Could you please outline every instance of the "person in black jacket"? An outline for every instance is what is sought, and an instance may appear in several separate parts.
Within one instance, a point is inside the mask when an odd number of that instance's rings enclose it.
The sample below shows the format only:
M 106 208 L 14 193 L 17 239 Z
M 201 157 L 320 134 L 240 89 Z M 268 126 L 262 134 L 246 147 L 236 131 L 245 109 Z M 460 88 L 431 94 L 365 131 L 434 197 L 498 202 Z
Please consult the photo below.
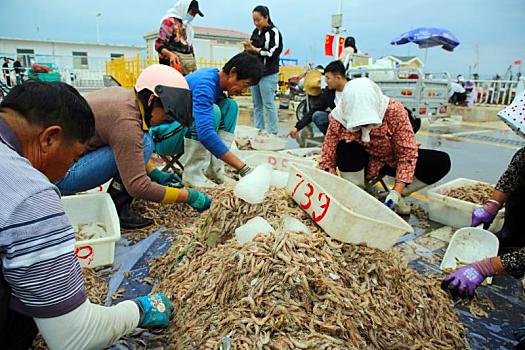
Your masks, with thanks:
M 257 6 L 253 11 L 253 20 L 256 27 L 252 34 L 250 40 L 245 43 L 245 49 L 258 55 L 264 64 L 264 74 L 259 84 L 252 88 L 252 94 L 254 106 L 254 113 L 255 127 L 261 130 L 265 130 L 264 109 L 268 116 L 268 132 L 274 134 L 278 134 L 278 119 L 277 110 L 274 102 L 275 92 L 278 80 L 279 66 L 279 57 L 282 51 L 283 45 L 283 41 L 282 36 L 271 20 L 268 7 L 264 6 Z
M 298 131 L 299 131 L 308 125 L 313 121 L 322 133 L 326 135 L 329 123 L 329 114 L 328 110 L 333 110 L 341 97 L 342 93 L 347 82 L 344 64 L 338 60 L 328 64 L 324 71 L 327 84 L 327 88 L 324 89 L 318 104 L 312 106 L 305 116 L 301 120 L 297 122 L 294 128 L 290 131 L 289 136 L 295 138 Z

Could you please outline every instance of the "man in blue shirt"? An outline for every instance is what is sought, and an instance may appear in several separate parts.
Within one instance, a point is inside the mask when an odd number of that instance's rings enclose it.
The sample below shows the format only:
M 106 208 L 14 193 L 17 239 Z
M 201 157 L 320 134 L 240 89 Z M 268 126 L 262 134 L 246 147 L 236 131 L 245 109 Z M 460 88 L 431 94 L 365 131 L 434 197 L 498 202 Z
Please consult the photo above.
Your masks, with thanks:
M 193 124 L 188 130 L 179 133 L 161 142 L 168 142 L 163 145 L 157 143 L 156 148 L 158 154 L 170 154 L 181 153 L 169 150 L 182 150 L 181 144 L 184 143 L 184 156 L 180 159 L 184 166 L 183 182 L 194 187 L 214 187 L 216 182 L 220 184 L 229 180 L 224 172 L 224 163 L 230 164 L 242 177 L 249 172 L 250 168 L 229 150 L 234 140 L 234 133 L 237 123 L 238 105 L 232 98 L 225 98 L 225 93 L 229 97 L 242 94 L 250 87 L 257 84 L 263 75 L 263 66 L 256 56 L 246 52 L 238 54 L 229 60 L 221 70 L 214 68 L 203 68 L 185 77 L 193 94 Z M 155 140 L 160 140 L 169 130 L 156 129 L 152 132 Z

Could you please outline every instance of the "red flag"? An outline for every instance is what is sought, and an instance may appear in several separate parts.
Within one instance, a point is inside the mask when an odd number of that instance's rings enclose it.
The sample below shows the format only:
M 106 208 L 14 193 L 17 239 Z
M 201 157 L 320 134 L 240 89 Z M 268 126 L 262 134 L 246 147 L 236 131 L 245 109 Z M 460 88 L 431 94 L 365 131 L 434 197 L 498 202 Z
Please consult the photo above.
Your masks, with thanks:
M 292 53 L 291 52 L 290 48 L 289 48 L 285 50 L 284 55 L 284 56 L 288 56 Z
M 345 38 L 343 37 L 339 37 L 338 44 L 338 57 L 340 57 L 343 51 L 344 47 Z
M 519 59 L 513 62 L 515 63 L 513 64 L 517 65 L 521 65 L 522 64 L 522 60 L 521 59 Z
M 334 35 L 328 34 L 327 34 L 325 38 L 325 55 L 328 56 L 333 56 L 333 44 L 335 39 Z

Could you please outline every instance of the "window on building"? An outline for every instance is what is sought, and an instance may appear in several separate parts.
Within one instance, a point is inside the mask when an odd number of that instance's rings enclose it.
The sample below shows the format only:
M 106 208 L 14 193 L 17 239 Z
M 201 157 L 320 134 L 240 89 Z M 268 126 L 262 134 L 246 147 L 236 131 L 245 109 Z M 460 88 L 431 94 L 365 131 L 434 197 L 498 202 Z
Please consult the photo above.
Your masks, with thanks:
M 21 62 L 24 67 L 30 67 L 33 62 L 35 58 L 34 51 L 33 49 L 17 49 L 17 57 L 21 57 L 22 58 L 22 62 Z
M 124 54 L 120 53 L 111 53 L 110 55 L 111 59 L 119 58 L 124 56 Z
M 76 69 L 87 69 L 89 68 L 88 63 L 88 56 L 87 52 L 78 52 L 74 51 L 72 52 L 73 58 L 73 68 Z

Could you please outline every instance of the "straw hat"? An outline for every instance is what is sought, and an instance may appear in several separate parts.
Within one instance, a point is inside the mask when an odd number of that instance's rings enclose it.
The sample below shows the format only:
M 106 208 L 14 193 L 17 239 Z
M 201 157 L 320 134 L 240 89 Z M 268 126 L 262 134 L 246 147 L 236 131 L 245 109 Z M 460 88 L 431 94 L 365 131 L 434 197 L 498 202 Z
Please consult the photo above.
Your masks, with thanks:
M 311 96 L 319 96 L 321 93 L 321 85 L 322 73 L 317 70 L 314 70 L 307 73 L 305 79 L 304 84 L 304 88 L 307 94 Z

